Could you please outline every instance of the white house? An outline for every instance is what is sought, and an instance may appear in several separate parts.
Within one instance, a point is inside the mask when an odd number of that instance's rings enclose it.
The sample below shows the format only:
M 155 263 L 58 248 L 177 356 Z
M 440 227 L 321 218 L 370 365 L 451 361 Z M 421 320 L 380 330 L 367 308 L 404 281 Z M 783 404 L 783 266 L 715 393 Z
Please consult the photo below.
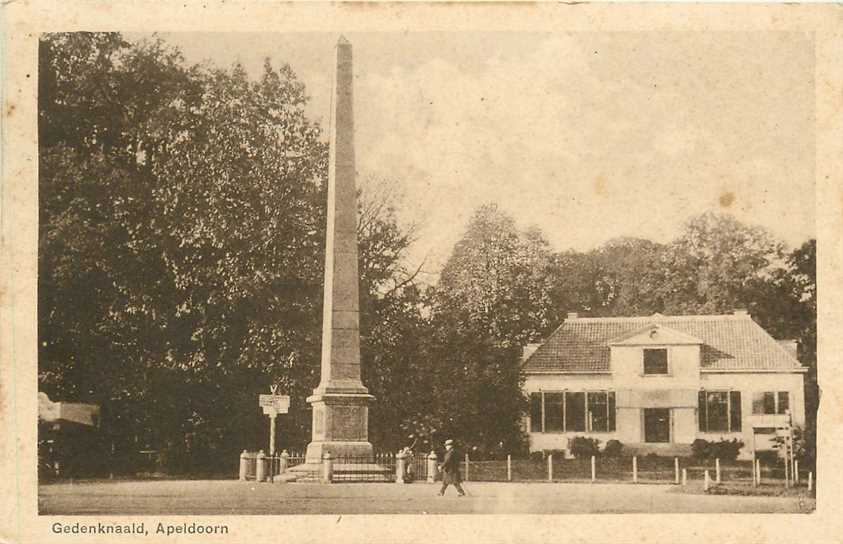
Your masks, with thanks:
M 777 430 L 791 425 L 804 428 L 805 418 L 803 376 L 807 369 L 797 361 L 795 341 L 776 341 L 743 310 L 732 315 L 624 317 L 620 318 L 584 318 L 572 313 L 543 345 L 526 347 L 523 366 L 526 376 L 525 390 L 530 396 L 530 413 L 526 421 L 531 451 L 567 450 L 570 437 L 585 436 L 599 439 L 603 445 L 610 439 L 620 440 L 627 451 L 687 454 L 694 439 L 718 440 L 736 438 L 744 442 L 741 458 L 751 457 L 753 450 L 769 449 Z

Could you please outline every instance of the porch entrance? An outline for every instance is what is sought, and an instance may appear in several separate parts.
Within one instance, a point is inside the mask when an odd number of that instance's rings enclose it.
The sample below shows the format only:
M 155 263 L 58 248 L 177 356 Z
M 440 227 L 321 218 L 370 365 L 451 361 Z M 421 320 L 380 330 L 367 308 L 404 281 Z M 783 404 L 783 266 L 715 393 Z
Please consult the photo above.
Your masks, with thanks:
M 664 408 L 646 408 L 644 411 L 644 431 L 646 443 L 670 443 L 670 409 Z

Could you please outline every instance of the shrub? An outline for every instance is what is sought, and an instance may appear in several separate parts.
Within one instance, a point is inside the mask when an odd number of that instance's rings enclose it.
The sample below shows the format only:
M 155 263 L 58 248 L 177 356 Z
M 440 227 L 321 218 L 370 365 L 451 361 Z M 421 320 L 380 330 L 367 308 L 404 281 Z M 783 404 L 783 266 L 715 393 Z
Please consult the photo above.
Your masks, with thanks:
M 529 454 L 529 458 L 530 460 L 535 462 L 539 462 L 543 461 L 544 457 L 544 452 L 542 451 L 534 451 Z
M 702 439 L 696 439 L 691 443 L 692 455 L 699 460 L 710 460 L 718 458 L 722 461 L 732 462 L 736 460 L 741 448 L 745 445 L 737 439 L 727 440 L 722 439 L 716 442 L 713 442 Z
M 697 459 L 702 460 L 707 458 L 709 453 L 709 441 L 702 439 L 695 439 L 691 445 L 692 453 L 693 457 Z
M 599 440 L 585 437 L 578 436 L 572 438 L 569 443 L 569 448 L 573 456 L 577 458 L 584 458 L 599 455 Z
M 763 465 L 768 466 L 776 466 L 781 464 L 782 460 L 777 450 L 773 449 L 774 450 L 760 450 L 756 451 L 755 455 L 757 460 Z
M 812 437 L 805 432 L 799 427 L 793 427 L 793 450 L 794 458 L 799 461 L 800 465 L 806 468 L 810 467 L 814 467 L 814 451 L 812 447 Z M 784 457 L 786 449 L 784 436 L 775 436 L 773 448 L 779 452 L 780 457 Z
M 565 450 L 559 449 L 546 449 L 542 451 L 544 460 L 545 458 L 546 460 L 549 455 L 553 455 L 554 459 L 560 460 L 565 458 Z
M 718 458 L 722 461 L 732 462 L 736 460 L 742 447 L 745 446 L 743 442 L 737 439 L 730 440 L 722 440 L 710 444 L 709 449 L 709 458 Z
M 611 439 L 606 444 L 603 451 L 603 455 L 607 457 L 620 457 L 623 448 L 623 444 L 619 440 Z

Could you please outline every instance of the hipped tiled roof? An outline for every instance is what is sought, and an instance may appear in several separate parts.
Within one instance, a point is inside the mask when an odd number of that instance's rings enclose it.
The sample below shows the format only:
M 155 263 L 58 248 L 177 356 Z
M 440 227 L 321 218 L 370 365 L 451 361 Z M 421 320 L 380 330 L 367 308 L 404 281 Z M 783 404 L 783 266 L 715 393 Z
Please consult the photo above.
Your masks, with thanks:
M 709 370 L 755 370 L 766 371 L 799 370 L 803 366 L 747 315 L 670 316 L 656 315 L 645 317 L 607 318 L 575 318 L 566 320 L 524 363 L 526 373 L 535 372 L 610 372 L 610 342 L 652 324 L 667 327 L 702 340 L 701 353 L 701 368 Z

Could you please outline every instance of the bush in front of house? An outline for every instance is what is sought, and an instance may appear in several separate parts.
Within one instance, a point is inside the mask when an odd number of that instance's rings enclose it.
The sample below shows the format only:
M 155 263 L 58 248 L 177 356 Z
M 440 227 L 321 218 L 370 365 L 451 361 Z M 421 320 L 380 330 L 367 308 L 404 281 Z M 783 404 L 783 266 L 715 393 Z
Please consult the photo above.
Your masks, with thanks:
M 709 449 L 710 442 L 706 440 L 702 439 L 695 439 L 691 445 L 692 455 L 695 459 L 702 460 L 706 459 L 708 457 Z
M 691 446 L 693 458 L 701 460 L 719 459 L 726 462 L 734 462 L 737 458 L 741 449 L 745 444 L 737 439 L 728 440 L 722 439 L 716 442 L 699 439 L 695 439 Z
M 606 444 L 603 451 L 603 455 L 607 457 L 620 457 L 623 449 L 623 445 L 620 441 L 615 439 L 610 439 Z
M 776 450 L 758 450 L 755 455 L 756 459 L 764 466 L 777 466 L 783 463 L 778 451 Z
M 738 455 L 744 444 L 743 442 L 737 439 L 733 439 L 731 440 L 721 440 L 715 443 L 712 443 L 712 457 L 718 458 L 722 461 L 733 462 L 737 459 Z
M 569 449 L 575 458 L 585 458 L 599 455 L 599 440 L 591 438 L 579 436 L 576 436 L 571 439 L 569 443 Z

